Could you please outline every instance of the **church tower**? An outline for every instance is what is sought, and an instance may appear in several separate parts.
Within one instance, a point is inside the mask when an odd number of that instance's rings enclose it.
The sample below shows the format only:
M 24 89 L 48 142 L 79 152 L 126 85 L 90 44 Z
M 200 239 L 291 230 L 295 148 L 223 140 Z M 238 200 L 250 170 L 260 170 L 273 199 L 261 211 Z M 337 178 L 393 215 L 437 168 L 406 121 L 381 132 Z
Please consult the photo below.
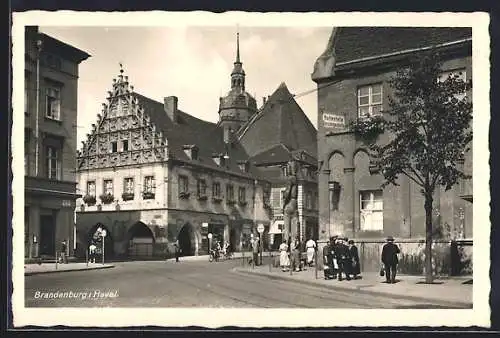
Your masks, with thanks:
M 253 116 L 257 111 L 257 106 L 255 98 L 245 91 L 245 72 L 243 69 L 243 65 L 240 59 L 239 38 L 239 32 L 237 33 L 236 52 L 236 58 L 233 69 L 231 73 L 231 88 L 226 96 L 220 98 L 219 109 L 219 126 L 224 127 L 224 138 L 226 143 L 229 142 L 233 134 Z

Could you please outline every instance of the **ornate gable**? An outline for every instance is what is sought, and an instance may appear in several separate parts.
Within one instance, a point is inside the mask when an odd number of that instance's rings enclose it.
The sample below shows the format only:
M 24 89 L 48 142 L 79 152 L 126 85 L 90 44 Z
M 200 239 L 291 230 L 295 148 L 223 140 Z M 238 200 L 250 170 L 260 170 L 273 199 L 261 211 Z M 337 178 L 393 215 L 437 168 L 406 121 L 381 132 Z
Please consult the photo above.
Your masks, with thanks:
M 112 90 L 108 91 L 107 103 L 103 103 L 102 114 L 97 115 L 97 124 L 92 124 L 92 131 L 87 136 L 87 140 L 82 142 L 82 150 L 77 152 L 77 170 L 83 170 L 131 165 L 143 164 L 163 161 L 167 160 L 167 141 L 162 132 L 158 131 L 141 105 L 137 96 L 133 91 L 135 89 L 128 83 L 128 76 L 123 75 L 124 71 L 120 63 L 120 74 L 117 78 L 113 79 Z

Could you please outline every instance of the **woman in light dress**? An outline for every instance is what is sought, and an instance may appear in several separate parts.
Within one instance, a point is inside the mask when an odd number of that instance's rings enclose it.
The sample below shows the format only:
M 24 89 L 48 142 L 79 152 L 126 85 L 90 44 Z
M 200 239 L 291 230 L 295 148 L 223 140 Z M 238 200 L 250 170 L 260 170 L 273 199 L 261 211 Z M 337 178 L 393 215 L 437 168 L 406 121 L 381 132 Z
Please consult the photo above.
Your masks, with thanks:
M 280 256 L 280 265 L 282 269 L 283 272 L 287 271 L 289 267 L 290 263 L 288 253 L 288 246 L 286 242 L 287 241 L 283 241 L 281 245 L 279 246 Z
M 306 243 L 307 261 L 308 265 L 311 267 L 314 261 L 314 257 L 316 248 L 316 244 L 314 240 L 311 237 Z

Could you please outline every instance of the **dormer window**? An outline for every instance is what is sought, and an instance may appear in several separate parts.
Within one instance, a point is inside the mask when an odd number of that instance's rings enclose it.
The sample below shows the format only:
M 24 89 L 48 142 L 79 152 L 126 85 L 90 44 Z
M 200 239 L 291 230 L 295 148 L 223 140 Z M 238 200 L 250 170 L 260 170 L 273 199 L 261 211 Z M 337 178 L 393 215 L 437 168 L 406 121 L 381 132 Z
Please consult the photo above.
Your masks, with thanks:
M 199 150 L 197 146 L 195 145 L 184 145 L 183 148 L 184 151 L 187 156 L 192 160 L 197 160 L 198 158 L 198 152 Z
M 222 154 L 214 154 L 213 153 L 212 158 L 218 166 L 223 167 L 225 166 L 226 162 L 226 157 Z
M 244 172 L 248 172 L 249 170 L 249 162 L 247 161 L 239 161 L 238 164 L 240 170 Z
M 288 168 L 287 166 L 283 166 L 282 169 L 282 175 L 283 177 L 287 177 L 288 175 Z

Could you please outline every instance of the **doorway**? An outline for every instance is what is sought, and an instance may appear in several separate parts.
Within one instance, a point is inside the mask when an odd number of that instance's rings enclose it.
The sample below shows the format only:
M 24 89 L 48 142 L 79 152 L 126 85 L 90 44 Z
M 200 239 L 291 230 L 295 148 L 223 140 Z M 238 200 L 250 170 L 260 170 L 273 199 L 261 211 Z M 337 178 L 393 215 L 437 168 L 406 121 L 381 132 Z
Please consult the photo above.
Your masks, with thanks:
M 133 226 L 129 229 L 128 233 L 129 243 L 129 258 L 134 259 L 140 258 L 151 257 L 154 255 L 154 237 L 153 233 L 149 227 L 145 223 L 139 222 Z
M 56 227 L 54 217 L 53 215 L 41 215 L 40 218 L 40 255 L 51 256 L 56 256 L 55 250 L 56 252 L 55 241 L 55 233 Z
M 196 238 L 192 224 L 185 224 L 179 232 L 178 237 L 179 245 L 181 252 L 181 256 L 191 256 L 195 255 L 196 249 Z

